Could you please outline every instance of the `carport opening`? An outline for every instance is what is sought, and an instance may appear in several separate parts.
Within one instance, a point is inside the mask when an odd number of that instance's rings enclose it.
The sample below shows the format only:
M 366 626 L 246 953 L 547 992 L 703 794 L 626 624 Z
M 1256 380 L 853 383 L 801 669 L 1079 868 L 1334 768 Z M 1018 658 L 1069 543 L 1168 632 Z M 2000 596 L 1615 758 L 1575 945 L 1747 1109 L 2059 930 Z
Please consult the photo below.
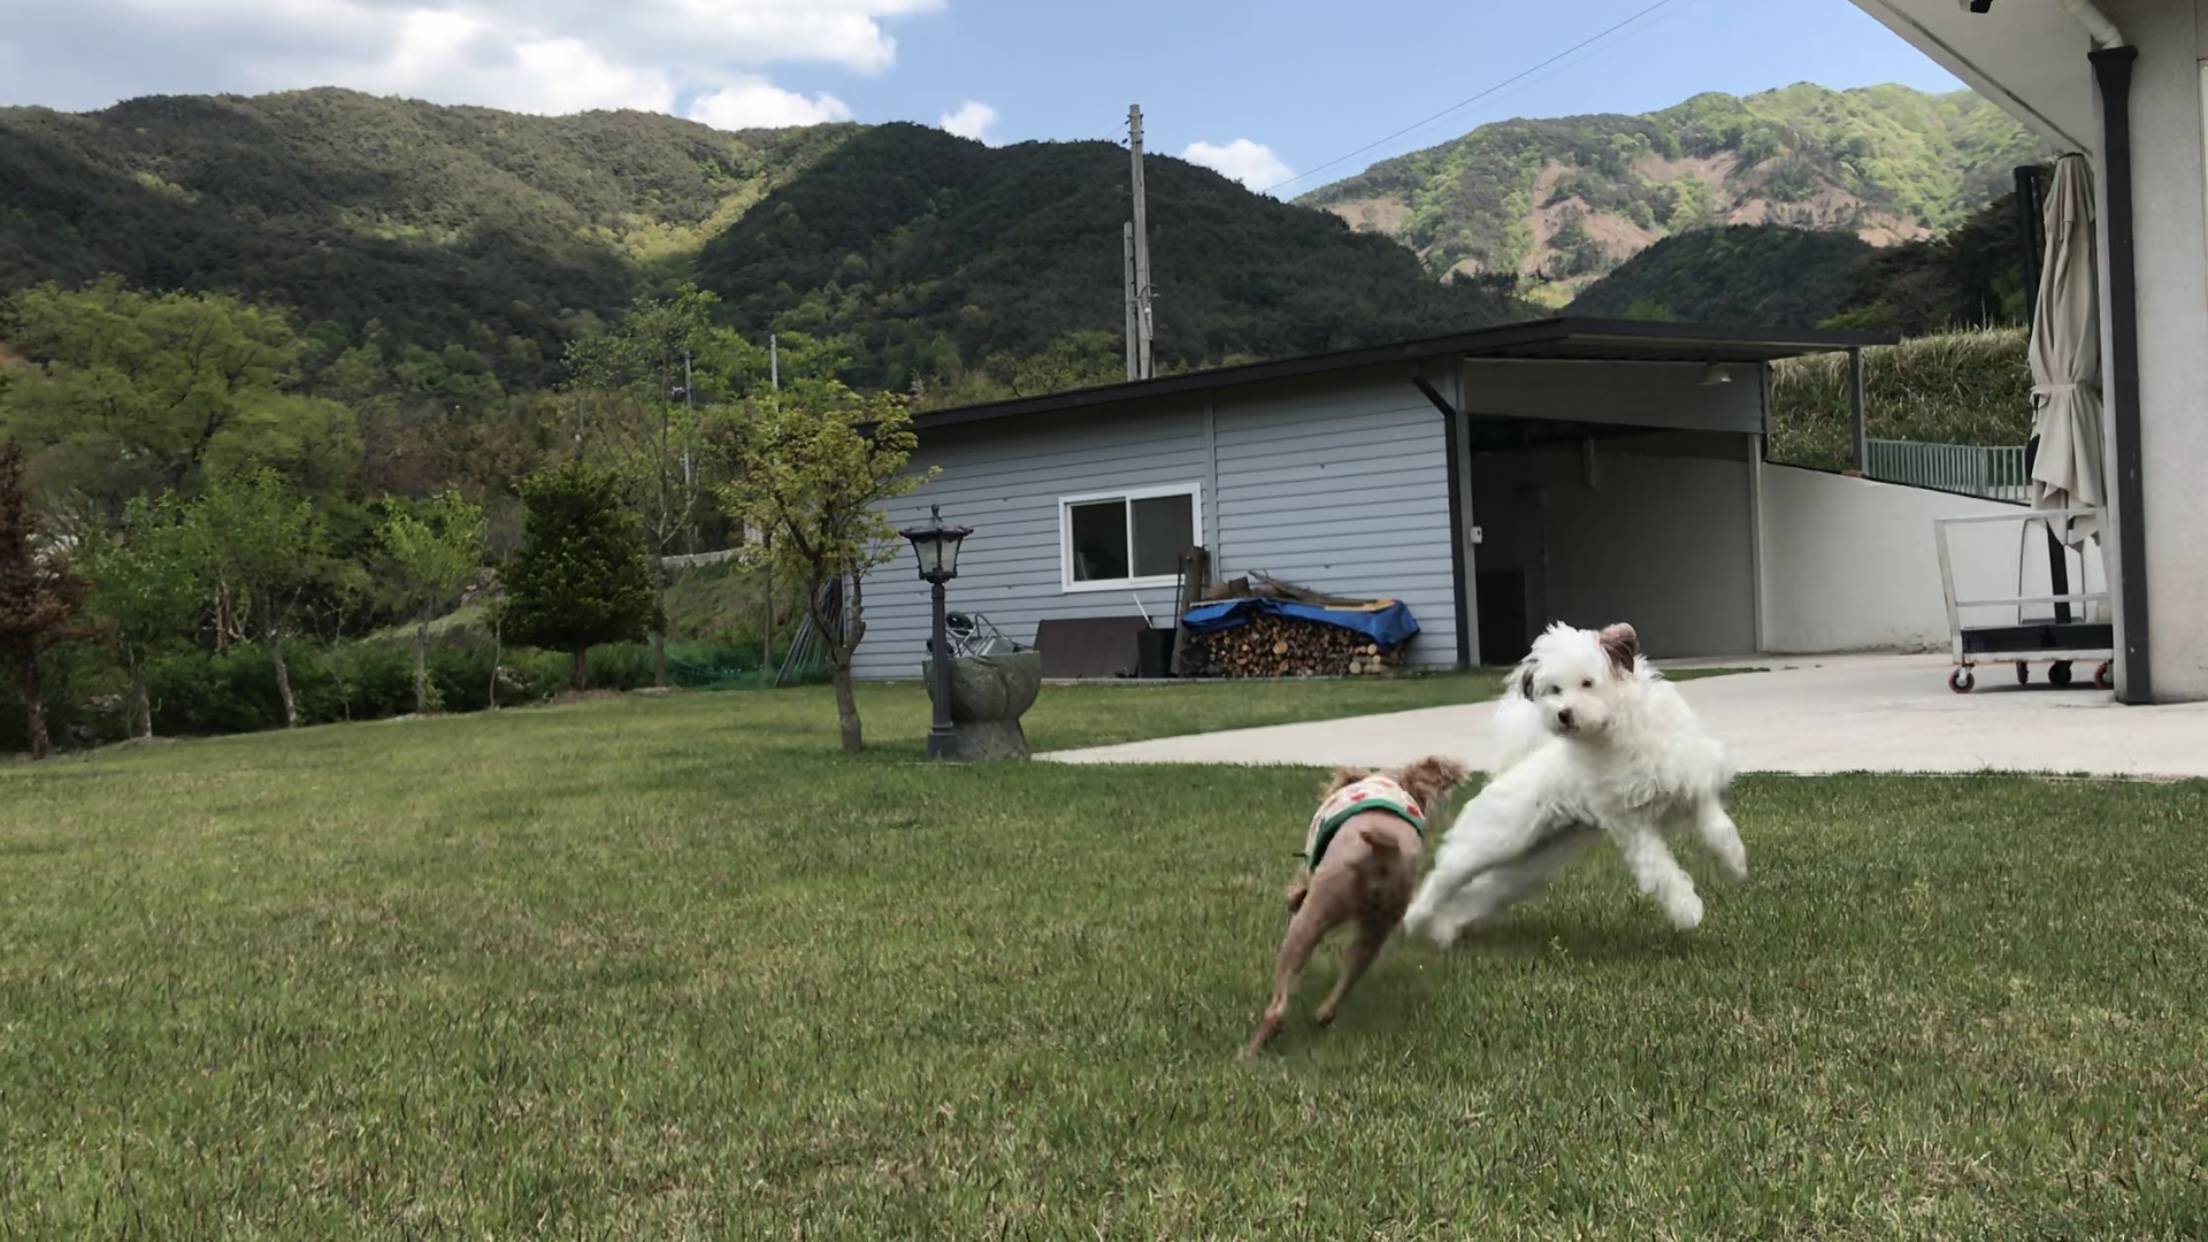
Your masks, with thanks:
M 1474 548 L 1474 590 L 1481 662 L 1513 663 L 1550 618 L 1588 627 L 1625 619 L 1638 627 L 1647 654 L 1658 658 L 1741 654 L 1756 650 L 1749 437 L 1731 433 L 1663 430 L 1589 422 L 1474 416 L 1470 421 L 1471 492 L 1479 541 Z

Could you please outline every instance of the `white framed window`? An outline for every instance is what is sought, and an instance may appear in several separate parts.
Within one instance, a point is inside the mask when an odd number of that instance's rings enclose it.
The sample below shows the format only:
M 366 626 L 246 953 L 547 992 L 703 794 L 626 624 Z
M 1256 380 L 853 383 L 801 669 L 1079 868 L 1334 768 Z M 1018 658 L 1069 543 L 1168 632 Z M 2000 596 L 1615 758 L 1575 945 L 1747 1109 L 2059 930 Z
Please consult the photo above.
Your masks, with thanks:
M 1060 499 L 1062 587 L 1067 592 L 1132 589 L 1175 585 L 1181 552 L 1199 543 L 1202 528 L 1200 487 L 1193 482 L 1064 497 Z

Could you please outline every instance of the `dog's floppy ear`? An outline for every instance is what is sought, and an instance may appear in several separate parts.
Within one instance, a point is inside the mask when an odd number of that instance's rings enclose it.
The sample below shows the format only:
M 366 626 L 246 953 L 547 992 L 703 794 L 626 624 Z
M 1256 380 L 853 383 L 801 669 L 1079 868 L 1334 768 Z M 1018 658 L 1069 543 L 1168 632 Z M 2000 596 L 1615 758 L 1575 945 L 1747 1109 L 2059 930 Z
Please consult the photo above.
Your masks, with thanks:
M 1427 756 L 1402 769 L 1397 780 L 1429 813 L 1438 808 L 1453 788 L 1467 777 L 1469 771 L 1463 764 L 1442 756 Z
M 1637 633 L 1631 624 L 1621 622 L 1605 627 L 1598 636 L 1600 646 L 1619 676 L 1630 676 L 1634 674 L 1640 648 Z
M 1531 699 L 1534 691 L 1535 665 L 1531 659 L 1522 663 L 1510 678 L 1504 684 L 1515 688 L 1517 694 L 1522 698 Z
M 1322 796 L 1329 795 L 1372 775 L 1371 770 L 1347 766 L 1339 766 L 1333 769 L 1321 791 Z

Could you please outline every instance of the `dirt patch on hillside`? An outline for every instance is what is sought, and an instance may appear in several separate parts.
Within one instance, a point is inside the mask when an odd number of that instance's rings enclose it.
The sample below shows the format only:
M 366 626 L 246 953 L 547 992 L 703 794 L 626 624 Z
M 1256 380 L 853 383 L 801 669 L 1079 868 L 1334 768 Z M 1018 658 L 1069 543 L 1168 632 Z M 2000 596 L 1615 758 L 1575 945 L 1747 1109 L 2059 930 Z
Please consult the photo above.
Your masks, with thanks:
M 1628 259 L 1659 238 L 1661 234 L 1641 226 L 1629 218 L 1615 213 L 1595 211 L 1583 197 L 1573 195 L 1546 206 L 1537 207 L 1531 215 L 1532 244 L 1528 255 L 1521 261 L 1520 270 L 1522 274 L 1535 274 L 1545 269 L 1553 256 L 1552 241 L 1567 221 L 1576 214 L 1585 232 L 1598 244 L 1613 263 Z M 1543 201 L 1546 190 L 1553 187 L 1554 181 L 1546 168 L 1536 186 L 1535 202 Z
M 1867 223 L 1857 228 L 1856 233 L 1861 240 L 1875 247 L 1885 247 L 1911 241 L 1922 240 L 1931 236 L 1931 231 L 1917 224 L 1891 220 Z
M 1655 230 L 1644 227 L 1628 217 L 1609 212 L 1590 213 L 1582 223 L 1590 236 L 1603 245 L 1612 257 L 1621 261 L 1637 253 L 1664 235 Z
M 1411 213 L 1410 204 L 1400 199 L 1385 196 L 1341 201 L 1328 205 L 1325 210 L 1340 217 L 1357 232 L 1376 232 L 1391 236 L 1399 236 L 1408 223 Z
M 1707 156 L 1668 158 L 1652 155 L 1645 157 L 1636 165 L 1637 171 L 1650 180 L 1668 183 L 1690 175 L 1715 187 L 1722 187 L 1739 171 L 1739 156 L 1731 151 Z

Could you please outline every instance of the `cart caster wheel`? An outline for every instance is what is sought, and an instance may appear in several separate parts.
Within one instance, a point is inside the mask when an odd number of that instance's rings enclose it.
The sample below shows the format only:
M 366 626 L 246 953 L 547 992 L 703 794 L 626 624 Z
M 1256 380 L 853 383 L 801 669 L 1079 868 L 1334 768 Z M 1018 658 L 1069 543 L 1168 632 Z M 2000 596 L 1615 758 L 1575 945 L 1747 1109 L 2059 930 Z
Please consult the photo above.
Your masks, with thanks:
M 2052 664 L 2048 672 L 2048 680 L 2054 687 L 2068 687 L 2073 681 L 2071 665 L 2069 661 L 2057 661 Z
M 1975 680 L 1973 673 L 1967 668 L 1956 668 L 1947 680 L 1951 690 L 1959 694 L 1967 694 L 1974 688 Z
M 2094 684 L 2096 688 L 2103 690 L 2113 689 L 2112 662 L 2102 662 L 2097 667 L 2094 676 Z
M 2030 665 L 2024 661 L 2016 661 L 2014 667 L 2017 683 L 2021 685 L 2028 685 L 2030 681 Z

